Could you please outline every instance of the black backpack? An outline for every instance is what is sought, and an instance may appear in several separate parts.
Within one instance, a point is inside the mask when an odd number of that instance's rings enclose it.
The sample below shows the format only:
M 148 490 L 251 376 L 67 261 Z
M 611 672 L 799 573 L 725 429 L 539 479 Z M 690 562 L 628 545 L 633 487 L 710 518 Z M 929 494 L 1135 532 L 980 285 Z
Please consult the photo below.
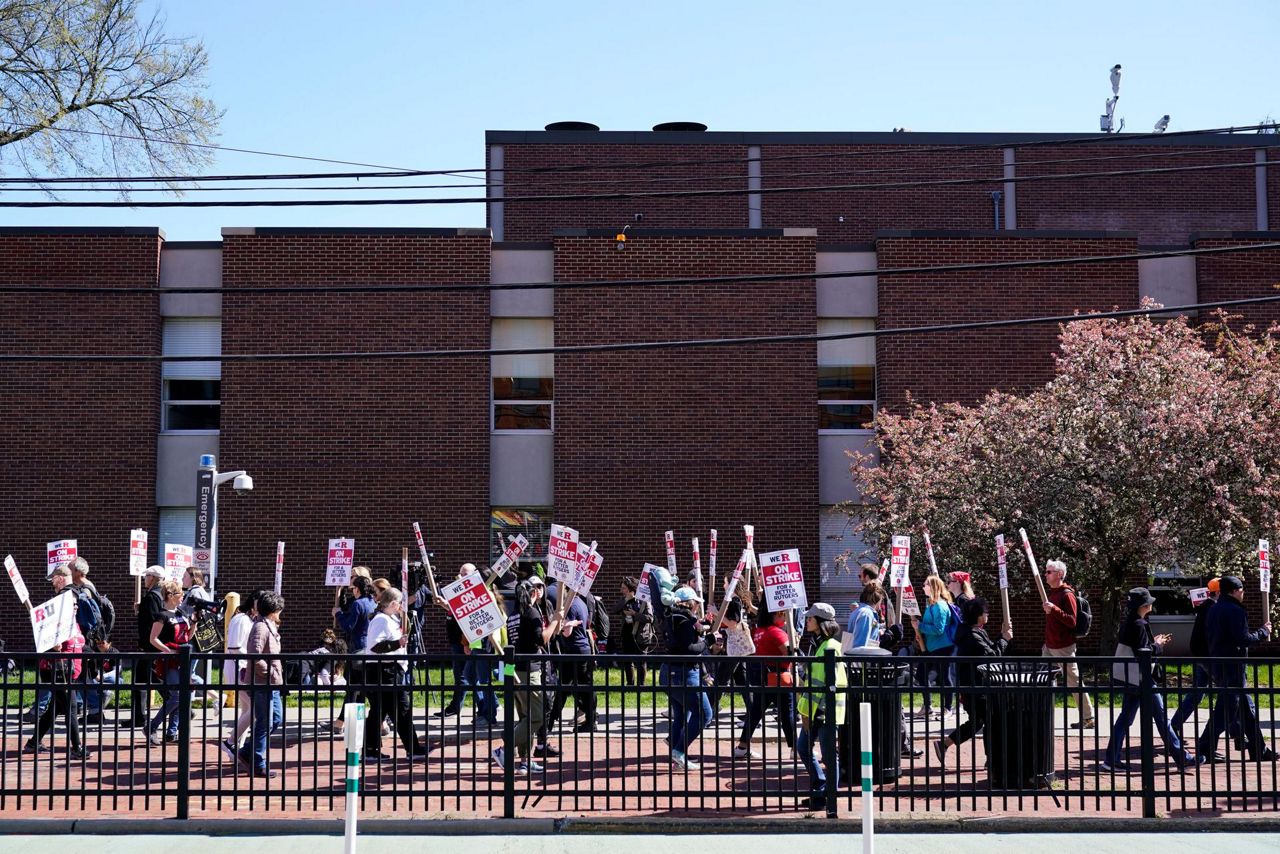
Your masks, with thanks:
M 116 612 L 114 606 L 108 597 L 99 591 L 95 596 L 101 617 L 98 631 L 100 636 L 104 639 L 109 638 L 116 622 Z
M 590 627 L 596 638 L 597 646 L 608 639 L 610 631 L 610 623 L 608 614 L 600 597 L 592 597 L 593 601 L 591 609 Z
M 1077 617 L 1073 635 L 1077 638 L 1083 638 L 1087 636 L 1091 628 L 1093 617 L 1090 604 L 1087 598 L 1083 592 L 1078 590 L 1074 591 L 1077 604 Z

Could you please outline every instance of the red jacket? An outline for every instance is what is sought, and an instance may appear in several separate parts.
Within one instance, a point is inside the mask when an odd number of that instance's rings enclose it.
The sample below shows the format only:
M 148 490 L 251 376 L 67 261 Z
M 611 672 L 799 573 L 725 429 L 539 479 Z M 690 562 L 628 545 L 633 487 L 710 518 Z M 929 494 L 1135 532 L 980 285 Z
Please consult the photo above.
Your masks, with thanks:
M 1069 647 L 1077 643 L 1075 632 L 1078 609 L 1077 602 L 1072 588 L 1064 584 L 1057 588 L 1047 589 L 1047 600 L 1056 608 L 1046 615 L 1045 638 L 1044 645 L 1050 649 L 1061 649 Z

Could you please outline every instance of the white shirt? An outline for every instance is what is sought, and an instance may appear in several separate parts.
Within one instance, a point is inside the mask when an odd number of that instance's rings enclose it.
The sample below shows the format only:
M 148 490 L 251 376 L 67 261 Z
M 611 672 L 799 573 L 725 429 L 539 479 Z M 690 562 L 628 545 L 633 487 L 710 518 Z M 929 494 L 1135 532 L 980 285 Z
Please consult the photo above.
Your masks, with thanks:
M 371 652 L 373 647 L 384 641 L 392 641 L 398 643 L 402 636 L 399 619 L 379 610 L 370 622 L 365 653 Z M 394 650 L 384 655 L 393 655 L 406 656 L 406 651 L 403 647 L 397 646 Z M 401 661 L 399 665 L 402 670 L 407 670 L 407 661 Z

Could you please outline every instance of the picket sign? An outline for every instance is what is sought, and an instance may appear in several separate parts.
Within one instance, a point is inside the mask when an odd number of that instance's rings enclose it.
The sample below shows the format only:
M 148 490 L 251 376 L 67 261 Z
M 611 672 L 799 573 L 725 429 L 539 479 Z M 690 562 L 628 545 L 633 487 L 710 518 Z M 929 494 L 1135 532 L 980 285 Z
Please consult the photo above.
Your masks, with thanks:
M 652 598 L 650 588 L 650 579 L 653 573 L 662 568 L 650 563 L 645 563 L 640 574 L 637 584 L 636 598 L 643 602 L 652 603 Z
M 672 530 L 667 530 L 664 535 L 668 571 L 678 583 L 678 580 L 674 533 Z
M 584 543 L 577 543 L 578 559 L 572 581 L 569 585 L 571 590 L 578 595 L 588 593 L 602 565 L 603 559 L 597 551 L 597 541 L 592 541 L 589 546 Z
M 1195 588 L 1189 591 L 1189 597 L 1193 608 L 1198 606 L 1206 601 L 1210 599 L 1210 590 L 1206 587 Z
M 11 555 L 7 555 L 4 561 L 4 565 L 10 580 L 20 601 L 30 610 L 32 608 L 29 593 L 22 578 L 15 561 Z
M 909 583 L 908 576 L 911 548 L 911 537 L 902 535 L 893 535 L 891 543 L 891 587 L 895 589 L 906 587 Z
M 1271 569 L 1269 541 L 1265 539 L 1260 539 L 1258 549 L 1260 573 L 1260 589 L 1262 594 L 1264 621 L 1270 623 L 1270 605 Z
M 1047 596 L 1032 549 L 1028 536 L 1024 528 L 1019 528 L 1020 537 L 1032 571 L 1033 577 L 1037 587 L 1042 603 L 1047 602 Z
M 731 601 L 741 581 L 742 576 L 749 562 L 749 553 L 745 548 L 731 576 L 723 601 L 725 606 Z M 712 634 L 718 632 L 722 624 L 726 607 L 722 607 L 718 612 L 715 623 L 712 629 Z
M 808 607 L 807 595 L 804 584 L 799 552 L 795 549 L 786 549 L 759 555 L 765 597 L 770 612 L 794 609 L 804 609 Z
M 401 570 L 401 584 L 400 589 L 402 597 L 401 610 L 401 632 L 406 635 L 409 631 L 409 610 L 410 606 L 409 597 L 409 551 L 408 547 L 402 547 Z
M 902 589 L 902 608 L 904 614 L 915 617 L 921 617 L 922 613 L 913 587 L 908 579 L 907 583 Z
M 1003 533 L 995 536 L 997 557 L 999 586 L 1004 620 L 1003 625 L 1011 627 L 1008 590 L 1007 549 Z
M 31 620 L 36 652 L 47 652 L 73 637 L 75 629 L 75 602 L 71 589 L 66 589 L 61 593 L 31 610 Z
M 699 539 L 695 537 L 692 541 L 693 565 L 693 587 L 700 596 L 704 596 L 702 571 L 700 554 Z
M 350 586 L 354 564 L 354 540 L 343 538 L 333 538 L 328 541 L 327 564 L 325 586 L 336 587 Z
M 934 576 L 939 575 L 934 552 L 931 542 L 930 535 L 926 527 L 923 532 L 927 555 L 930 567 L 930 574 Z
M 129 575 L 137 577 L 144 575 L 147 567 L 148 543 L 148 532 L 141 529 L 132 529 L 130 533 Z
M 183 582 L 186 569 L 193 564 L 193 547 L 185 545 L 165 543 L 164 548 L 164 567 L 167 574 L 167 578 L 181 585 Z
M 53 571 L 58 565 L 72 561 L 78 556 L 77 539 L 54 541 L 47 543 L 47 578 L 51 576 Z
M 890 558 L 886 558 L 882 561 L 879 574 L 877 580 L 884 587 L 885 580 L 889 572 L 890 566 Z
M 708 565 L 709 593 L 707 599 L 707 603 L 709 607 L 713 607 L 716 595 L 716 574 L 717 552 L 717 529 L 710 529 L 710 539 Z
M 419 523 L 413 522 L 412 526 L 422 562 L 427 574 L 428 582 L 433 598 L 438 599 L 439 595 L 430 560 L 420 528 Z
M 547 568 L 548 575 L 566 586 L 573 580 L 578 558 L 577 548 L 579 533 L 574 529 L 564 526 L 552 524 L 548 541 Z
M 503 554 L 498 558 L 490 568 L 489 575 L 490 580 L 508 571 L 515 563 L 528 545 L 528 540 L 521 534 L 517 534 L 509 543 L 504 550 Z
M 284 561 L 285 545 L 284 541 L 278 541 L 277 544 L 274 579 L 274 591 L 278 596 L 282 590 L 282 577 Z
M 500 630 L 505 623 L 505 616 L 497 604 L 492 592 L 483 582 L 482 576 L 478 573 L 471 573 L 440 589 L 441 593 L 450 612 L 470 644 L 487 637 Z
M 748 587 L 748 592 L 750 592 L 751 586 L 751 579 L 754 579 L 758 585 L 762 586 L 762 582 L 760 578 L 758 558 L 755 549 L 755 530 L 754 525 L 744 523 L 743 528 L 746 541 L 746 548 L 748 555 L 748 560 L 747 569 L 750 573 Z

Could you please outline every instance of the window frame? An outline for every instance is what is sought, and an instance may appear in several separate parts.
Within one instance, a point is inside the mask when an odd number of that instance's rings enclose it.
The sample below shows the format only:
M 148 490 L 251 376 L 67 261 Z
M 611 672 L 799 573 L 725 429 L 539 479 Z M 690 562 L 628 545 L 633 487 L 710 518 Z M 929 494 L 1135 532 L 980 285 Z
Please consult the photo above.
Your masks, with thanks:
M 872 372 L 873 399 L 817 399 L 820 417 L 823 406 L 870 406 L 872 420 L 878 415 L 878 392 L 879 376 L 878 367 L 873 361 L 870 365 L 855 363 L 832 365 L 817 364 L 816 368 L 829 367 L 870 368 Z M 818 435 L 858 435 L 862 436 L 873 435 L 875 430 L 866 428 L 818 428 Z M 875 319 L 862 317 L 818 317 L 819 323 L 824 320 L 833 321 L 870 321 L 873 329 L 875 328 Z M 820 387 L 815 392 L 820 395 Z
M 161 422 L 160 429 L 162 433 L 184 435 L 220 435 L 221 413 L 220 409 L 222 400 L 220 384 L 221 378 L 210 377 L 203 379 L 188 377 L 181 378 L 162 378 L 161 403 Z M 182 429 L 170 427 L 170 408 L 175 405 L 186 406 L 203 406 L 217 409 L 219 422 L 219 428 Z M 219 383 L 219 394 L 217 400 L 203 400 L 173 399 L 169 398 L 170 390 L 170 383 L 175 381 L 182 382 L 188 381 L 201 382 L 215 381 Z
M 495 359 L 491 357 L 489 373 L 489 430 L 491 435 L 553 435 L 555 431 L 554 370 L 554 356 L 552 360 L 551 376 L 511 376 L 494 372 Z M 545 428 L 496 428 L 496 409 L 498 405 L 519 406 L 545 406 L 549 408 L 549 426 Z M 550 380 L 552 385 L 552 397 L 547 399 L 498 398 L 495 393 L 494 380 L 504 376 L 512 380 Z M 495 321 L 520 323 L 532 321 L 545 324 L 550 332 L 550 344 L 554 345 L 554 322 L 553 318 L 535 317 L 503 317 L 491 319 L 491 345 L 497 348 L 497 343 L 493 340 Z

